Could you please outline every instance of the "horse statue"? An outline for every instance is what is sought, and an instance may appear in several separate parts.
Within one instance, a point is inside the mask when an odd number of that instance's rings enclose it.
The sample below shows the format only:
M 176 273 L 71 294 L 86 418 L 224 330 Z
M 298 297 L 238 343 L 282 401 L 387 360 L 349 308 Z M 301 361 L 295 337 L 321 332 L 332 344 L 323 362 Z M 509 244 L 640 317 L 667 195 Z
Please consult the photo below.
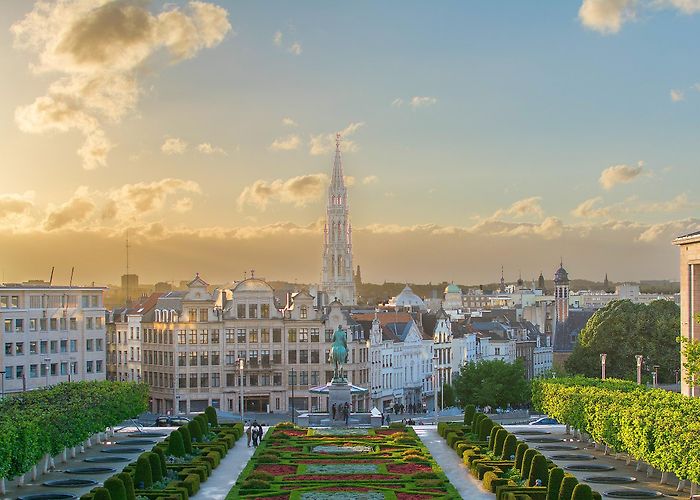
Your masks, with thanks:
M 333 335 L 333 344 L 330 350 L 329 357 L 329 361 L 334 363 L 335 367 L 334 374 L 334 379 L 345 379 L 344 374 L 343 365 L 347 363 L 348 361 L 347 333 L 339 326 Z

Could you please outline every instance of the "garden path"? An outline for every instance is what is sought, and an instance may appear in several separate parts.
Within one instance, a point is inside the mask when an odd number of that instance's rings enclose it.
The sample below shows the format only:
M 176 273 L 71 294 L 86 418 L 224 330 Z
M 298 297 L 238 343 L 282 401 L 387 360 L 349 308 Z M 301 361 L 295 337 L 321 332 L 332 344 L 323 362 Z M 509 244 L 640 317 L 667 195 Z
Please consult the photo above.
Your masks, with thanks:
M 233 486 L 255 450 L 254 446 L 247 447 L 245 433 L 229 451 L 212 474 L 202 486 L 198 493 L 190 497 L 191 500 L 220 500 L 225 498 Z M 270 427 L 265 427 L 264 431 L 266 435 Z
M 491 493 L 486 491 L 482 488 L 481 483 L 472 476 L 454 451 L 447 444 L 445 440 L 441 438 L 437 432 L 436 426 L 413 426 L 416 433 L 428 449 L 437 463 L 443 470 L 447 477 L 460 494 L 463 499 L 476 500 L 493 500 L 495 496 Z

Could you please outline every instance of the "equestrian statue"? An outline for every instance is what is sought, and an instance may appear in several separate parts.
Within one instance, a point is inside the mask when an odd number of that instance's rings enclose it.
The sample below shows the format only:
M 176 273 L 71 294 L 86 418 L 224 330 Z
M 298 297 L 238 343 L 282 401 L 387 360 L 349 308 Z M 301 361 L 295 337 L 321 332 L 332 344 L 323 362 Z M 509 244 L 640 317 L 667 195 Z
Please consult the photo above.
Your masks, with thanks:
M 347 333 L 339 326 L 333 335 L 333 344 L 330 350 L 329 357 L 329 361 L 334 363 L 335 367 L 333 381 L 341 381 L 345 380 L 345 372 L 343 368 L 343 364 L 347 364 L 348 358 Z

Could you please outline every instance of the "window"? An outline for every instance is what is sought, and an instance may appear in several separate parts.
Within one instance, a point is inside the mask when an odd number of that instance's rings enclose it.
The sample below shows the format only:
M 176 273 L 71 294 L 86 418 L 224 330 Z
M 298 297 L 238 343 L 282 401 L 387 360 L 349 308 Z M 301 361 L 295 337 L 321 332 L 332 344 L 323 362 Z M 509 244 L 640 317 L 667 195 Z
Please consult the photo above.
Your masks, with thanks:
M 273 342 L 278 343 L 282 342 L 281 341 L 282 334 L 281 333 L 281 328 L 273 328 Z
M 18 308 L 19 306 L 19 296 L 11 296 L 11 304 L 10 304 L 12 308 Z
M 496 355 L 500 355 L 500 347 L 495 347 L 494 350 L 494 354 Z
M 250 374 L 249 377 L 249 385 L 252 386 L 258 386 L 258 375 L 256 374 Z
M 191 373 L 190 376 L 189 387 L 192 388 L 197 388 L 198 384 L 198 378 L 196 373 Z
M 299 342 L 308 342 L 308 328 L 302 328 L 300 329 L 299 330 Z
M 91 307 L 99 307 L 99 295 L 91 295 Z
M 204 388 L 209 387 L 209 374 L 207 373 L 202 373 L 200 379 L 200 387 Z
M 66 362 L 62 362 L 61 364 L 60 362 L 60 375 L 63 376 L 67 375 L 68 373 L 68 365 Z
M 266 319 L 268 319 L 270 315 L 270 311 L 269 304 L 261 304 L 260 309 L 260 314 L 261 318 Z
M 37 378 L 38 376 L 38 365 L 34 364 L 33 363 L 30 367 L 29 374 L 30 372 L 30 378 Z
M 234 329 L 228 327 L 225 331 L 225 343 L 229 344 L 235 342 L 235 333 Z
M 86 320 L 86 329 L 90 329 L 89 330 L 93 329 L 93 318 L 91 317 L 87 317 Z M 52 325 L 51 329 L 53 330 L 54 329 L 53 325 L 53 321 L 54 321 L 52 318 Z M 133 327 L 132 329 L 132 335 L 133 333 Z M 133 334 L 132 337 L 133 339 Z
M 245 309 L 245 304 L 238 304 L 237 307 L 237 318 L 242 319 L 240 318 L 245 318 L 245 313 L 246 307 Z
M 218 373 L 212 373 L 211 376 L 211 387 L 220 387 L 220 374 Z
M 218 329 L 215 329 L 211 330 L 211 343 L 214 344 L 218 344 L 220 341 L 220 330 Z
M 47 327 L 48 323 L 46 318 L 41 318 L 39 321 L 40 327 L 40 331 L 47 331 Z
M 40 341 L 40 353 L 43 354 L 47 354 L 48 346 L 48 341 Z
M 103 349 L 103 340 L 101 339 L 95 339 L 95 350 L 98 351 L 102 351 Z
M 9 333 L 13 331 L 13 323 L 12 319 L 5 319 L 4 322 L 4 331 L 7 333 Z
M 24 320 L 19 318 L 15 320 L 15 332 L 23 332 L 24 330 Z
M 311 371 L 311 376 L 310 383 L 312 386 L 316 386 L 319 385 L 319 371 Z
M 93 373 L 93 366 L 94 364 L 92 360 L 88 360 L 86 363 L 86 372 L 89 373 Z
M 208 351 L 204 351 L 200 353 L 200 362 L 201 366 L 208 366 L 209 364 L 209 353 Z
M 289 371 L 288 374 L 288 385 L 292 386 L 295 385 L 296 385 L 297 377 L 297 372 L 293 371 Z
M 260 375 L 260 385 L 263 386 L 269 386 L 270 384 L 270 374 L 268 373 L 264 373 Z
M 273 374 L 273 385 L 276 386 L 281 386 L 282 384 L 282 374 L 279 372 L 277 372 Z
M 206 330 L 201 330 L 200 335 L 200 344 L 208 344 L 209 337 L 208 332 L 208 330 L 204 329 Z
M 198 364 L 198 357 L 196 352 L 190 352 L 189 366 L 197 366 Z
M 77 330 L 77 318 L 71 317 L 73 318 L 69 318 L 69 322 L 70 330 Z
M 325 342 L 333 342 L 333 330 L 331 329 L 326 329 L 325 332 Z
M 37 354 L 38 352 L 38 342 L 36 341 L 31 341 L 29 344 L 29 354 Z
M 202 322 L 207 322 L 208 320 L 208 309 L 203 308 L 199 310 L 199 321 Z
M 308 364 L 309 359 L 308 356 L 308 350 L 299 350 L 299 363 L 306 364 Z
M 67 323 L 66 318 L 60 318 L 59 323 L 59 329 L 62 331 L 66 331 L 67 329 Z
M 0 308 L 8 308 L 9 302 L 9 297 L 7 296 L 0 296 Z
M 178 342 L 179 345 L 183 345 L 186 344 L 186 331 L 184 330 L 179 330 L 177 334 Z
M 95 329 L 99 329 L 103 328 L 103 322 L 104 318 L 100 317 L 96 317 L 95 320 Z M 137 339 L 138 337 L 138 326 L 137 328 Z
M 188 314 L 188 321 L 191 322 L 196 322 L 197 320 L 197 309 L 189 309 Z
M 257 304 L 249 304 L 248 310 L 249 316 L 249 318 L 257 318 L 257 312 L 258 308 Z
M 219 351 L 212 351 L 211 354 L 211 364 L 212 366 L 216 366 L 220 365 L 220 355 Z
M 41 296 L 37 295 L 34 295 L 30 296 L 30 308 L 34 309 L 38 309 L 41 308 Z
M 299 383 L 301 385 L 308 385 L 308 372 L 306 371 L 302 371 L 300 372 Z
M 35 318 L 30 318 L 29 323 L 29 331 L 32 332 L 36 332 L 38 328 L 38 326 L 37 319 Z
M 270 360 L 270 353 L 269 349 L 265 349 L 261 350 L 261 361 L 264 365 L 269 366 Z
M 296 328 L 289 328 L 288 331 L 288 342 L 296 342 L 297 340 L 297 332 Z
M 61 353 L 65 353 L 68 352 L 68 340 L 66 339 L 64 339 L 60 341 L 60 351 Z
M 187 386 L 187 375 L 185 374 L 179 374 L 178 379 L 178 387 L 181 388 L 186 388 Z
M 8 356 L 12 356 L 13 354 L 13 344 L 11 343 L 5 343 L 5 355 Z
M 50 341 L 50 352 L 53 353 L 57 353 L 58 349 L 58 342 L 56 341 Z
M 311 363 L 319 363 L 319 350 L 311 350 Z
M 86 350 L 89 351 L 93 351 L 93 339 L 87 339 L 86 342 Z
M 240 343 L 245 343 L 246 341 L 246 330 L 244 329 L 237 329 L 237 342 Z
M 234 365 L 235 363 L 235 352 L 233 351 L 227 351 L 225 355 L 225 364 L 228 365 Z
M 263 327 L 260 331 L 260 341 L 263 343 L 268 343 L 270 342 L 270 338 L 269 329 Z
M 197 331 L 195 330 L 191 330 L 190 333 L 189 339 L 189 343 L 192 345 L 196 345 L 197 343 Z
M 320 340 L 319 329 L 317 328 L 311 328 L 310 333 L 311 331 L 310 341 L 313 342 L 319 342 Z
M 258 341 L 258 330 L 256 329 L 250 329 L 248 332 L 248 338 L 250 343 L 257 343 Z
M 239 350 L 237 359 L 241 359 L 245 360 L 246 358 L 246 351 L 244 350 Z
M 22 365 L 18 365 L 20 366 L 16 366 L 16 378 L 18 379 L 22 379 L 24 376 L 24 366 Z
M 292 364 L 296 364 L 297 362 L 297 351 L 295 350 L 289 350 L 288 353 L 288 363 Z
M 282 362 L 282 351 L 280 350 L 273 350 L 273 360 L 272 360 L 274 364 L 281 364 Z
M 184 367 L 187 363 L 187 353 L 183 352 L 179 352 L 178 355 L 178 366 Z
M 308 314 L 308 310 L 307 306 L 302 306 L 300 309 L 300 318 L 303 319 L 307 319 Z
M 5 379 L 13 379 L 14 373 L 13 367 L 11 366 L 6 366 L 5 369 Z

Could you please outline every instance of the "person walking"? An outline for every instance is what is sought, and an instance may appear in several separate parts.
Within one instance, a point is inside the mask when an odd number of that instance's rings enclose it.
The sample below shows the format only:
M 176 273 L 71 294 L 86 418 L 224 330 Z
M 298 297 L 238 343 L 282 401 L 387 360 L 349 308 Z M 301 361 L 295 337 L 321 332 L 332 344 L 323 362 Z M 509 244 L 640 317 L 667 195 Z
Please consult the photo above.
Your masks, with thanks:
M 346 402 L 343 409 L 343 415 L 346 427 L 348 425 L 349 421 L 349 415 L 350 413 L 349 404 Z
M 252 431 L 252 426 L 248 421 L 248 426 L 245 431 L 247 439 L 247 447 L 250 447 L 251 445 Z
M 332 420 L 335 420 L 336 418 L 336 406 L 335 402 L 332 406 Z
M 258 436 L 258 442 L 261 443 L 264 433 L 263 428 L 261 424 L 258 424 L 257 430 Z
M 254 421 L 252 425 L 252 435 L 253 447 L 257 447 L 258 445 L 258 425 L 257 421 Z

